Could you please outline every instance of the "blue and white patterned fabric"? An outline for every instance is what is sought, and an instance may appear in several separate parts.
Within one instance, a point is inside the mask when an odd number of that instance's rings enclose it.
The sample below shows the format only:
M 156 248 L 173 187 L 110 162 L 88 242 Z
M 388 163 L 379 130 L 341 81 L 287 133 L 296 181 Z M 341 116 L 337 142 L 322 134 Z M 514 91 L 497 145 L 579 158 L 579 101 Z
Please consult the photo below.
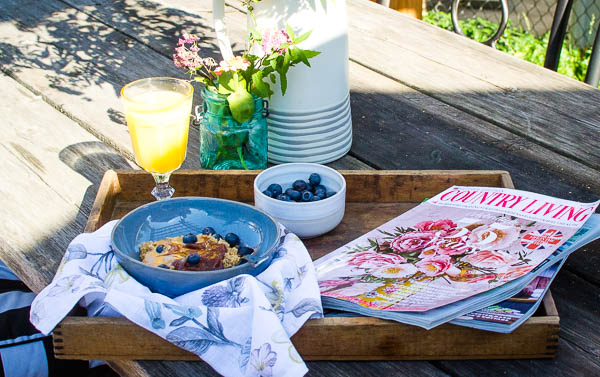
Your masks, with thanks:
M 51 337 L 41 334 L 29 321 L 30 305 L 36 296 L 0 261 L 0 376 L 13 377 L 38 377 L 60 375 L 69 368 L 73 372 L 80 373 L 87 369 L 87 362 L 73 362 L 57 361 L 53 358 Z
M 31 321 L 42 333 L 49 333 L 78 302 L 87 307 L 90 315 L 121 315 L 178 346 L 198 355 L 218 372 L 226 376 L 303 376 L 308 370 L 290 341 L 290 337 L 310 318 L 321 317 L 323 311 L 314 267 L 306 248 L 297 236 L 282 229 L 282 236 L 271 265 L 257 277 L 242 275 L 173 299 L 152 292 L 127 274 L 117 262 L 110 244 L 110 234 L 116 222 L 112 221 L 94 233 L 78 235 L 70 244 L 52 283 L 41 292 L 33 303 L 30 315 Z

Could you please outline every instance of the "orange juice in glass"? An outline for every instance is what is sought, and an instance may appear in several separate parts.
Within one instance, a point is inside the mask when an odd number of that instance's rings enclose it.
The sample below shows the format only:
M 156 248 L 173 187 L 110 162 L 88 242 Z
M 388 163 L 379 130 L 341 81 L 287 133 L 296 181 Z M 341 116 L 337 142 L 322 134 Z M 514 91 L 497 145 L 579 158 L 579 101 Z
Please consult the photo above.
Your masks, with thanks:
M 190 83 L 184 80 L 165 77 L 140 79 L 122 87 L 121 94 L 125 109 L 125 114 L 137 164 L 154 176 L 156 187 L 151 191 L 157 200 L 170 198 L 175 191 L 169 184 L 170 174 L 181 166 L 186 155 L 190 116 L 192 105 L 193 89 Z

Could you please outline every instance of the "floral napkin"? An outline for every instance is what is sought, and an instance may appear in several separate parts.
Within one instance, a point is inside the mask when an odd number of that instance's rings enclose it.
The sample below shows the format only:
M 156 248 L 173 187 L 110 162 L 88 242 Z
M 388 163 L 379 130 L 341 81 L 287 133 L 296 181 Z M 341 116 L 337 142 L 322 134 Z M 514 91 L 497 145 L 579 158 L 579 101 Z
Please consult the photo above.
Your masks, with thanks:
M 32 323 L 43 333 L 48 334 L 70 311 L 78 303 L 87 308 L 89 315 L 112 316 L 121 315 L 178 346 L 198 355 L 218 372 L 226 376 L 302 376 L 308 371 L 306 366 L 290 341 L 290 337 L 310 318 L 323 317 L 320 295 L 314 268 L 308 252 L 298 237 L 284 229 L 272 263 L 265 271 L 256 277 L 240 275 L 223 282 L 172 299 L 152 292 L 129 275 L 117 262 L 110 243 L 110 234 L 117 221 L 112 221 L 95 232 L 78 235 L 70 244 L 51 284 L 44 289 L 32 303 L 30 317 Z

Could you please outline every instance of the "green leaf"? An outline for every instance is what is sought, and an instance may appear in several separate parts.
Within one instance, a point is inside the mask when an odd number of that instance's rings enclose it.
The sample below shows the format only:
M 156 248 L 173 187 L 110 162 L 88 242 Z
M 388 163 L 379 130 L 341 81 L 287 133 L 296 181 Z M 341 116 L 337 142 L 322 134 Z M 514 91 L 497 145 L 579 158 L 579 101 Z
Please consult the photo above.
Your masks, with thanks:
M 275 84 L 276 82 L 276 76 L 273 74 L 269 74 L 269 78 L 272 83 Z
M 282 95 L 285 95 L 285 93 L 287 89 L 287 79 L 285 74 L 281 74 L 280 72 L 280 84 Z
M 302 42 L 308 38 L 311 35 L 312 31 L 312 30 L 309 31 L 299 36 L 297 39 L 296 39 L 292 41 L 296 44 L 298 44 Z
M 318 56 L 321 52 L 317 51 L 309 50 L 301 50 L 304 56 L 308 59 Z
M 288 34 L 289 35 L 291 40 L 294 41 L 295 39 L 295 35 L 293 30 L 290 25 L 286 23 L 286 30 Z
M 225 94 L 234 92 L 235 90 L 234 76 L 233 73 L 228 71 L 229 72 L 223 72 L 218 78 L 218 82 L 219 86 L 218 89 L 218 93 Z
M 286 50 L 284 57 L 282 66 L 282 70 L 284 74 L 288 74 L 287 73 L 289 69 L 292 58 L 291 54 L 289 50 Z
M 263 81 L 263 72 L 259 71 L 252 75 L 252 82 L 253 84 L 252 93 L 258 96 L 263 98 L 267 98 L 271 96 L 272 92 L 269 85 Z
M 295 55 L 299 61 L 303 62 L 306 66 L 310 67 L 310 63 L 309 63 L 307 58 L 306 57 L 303 53 L 302 50 L 294 46 L 291 51 L 292 51 L 292 55 Z

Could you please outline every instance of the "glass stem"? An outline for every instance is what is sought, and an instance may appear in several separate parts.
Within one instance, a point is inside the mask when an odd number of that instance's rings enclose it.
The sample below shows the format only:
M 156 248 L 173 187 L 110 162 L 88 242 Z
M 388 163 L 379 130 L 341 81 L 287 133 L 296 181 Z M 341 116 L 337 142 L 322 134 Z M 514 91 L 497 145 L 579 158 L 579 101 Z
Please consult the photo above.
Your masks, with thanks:
M 156 186 L 152 191 L 152 195 L 158 200 L 162 200 L 171 198 L 175 191 L 175 189 L 169 185 L 169 181 L 171 172 L 166 173 L 152 173 L 155 180 Z

